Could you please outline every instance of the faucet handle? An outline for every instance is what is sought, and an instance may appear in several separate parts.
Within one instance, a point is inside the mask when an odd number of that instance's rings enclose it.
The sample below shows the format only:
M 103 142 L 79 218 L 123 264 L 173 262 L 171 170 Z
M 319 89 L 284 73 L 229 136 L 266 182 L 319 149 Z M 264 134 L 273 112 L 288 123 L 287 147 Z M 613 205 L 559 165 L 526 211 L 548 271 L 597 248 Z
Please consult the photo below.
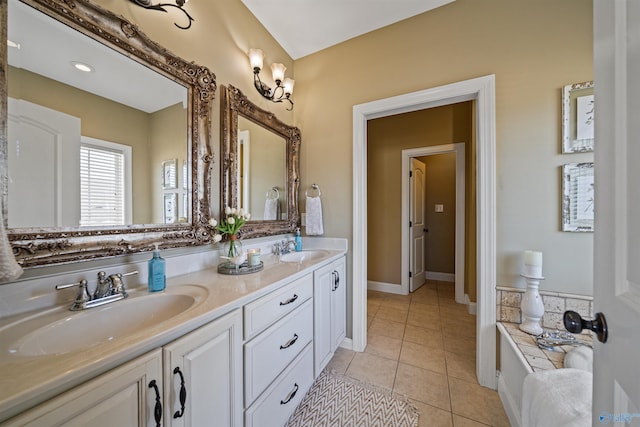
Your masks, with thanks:
M 90 296 L 87 289 L 87 282 L 84 278 L 78 282 L 74 283 L 58 285 L 54 288 L 57 290 L 66 289 L 71 287 L 78 286 L 79 288 L 77 293 L 76 298 L 72 307 L 77 307 L 91 300 Z
M 127 297 L 127 294 L 125 284 L 122 278 L 126 276 L 134 275 L 135 274 L 139 274 L 137 270 L 127 273 L 118 273 L 110 275 L 109 279 L 111 283 L 111 290 L 112 294 L 121 294 Z

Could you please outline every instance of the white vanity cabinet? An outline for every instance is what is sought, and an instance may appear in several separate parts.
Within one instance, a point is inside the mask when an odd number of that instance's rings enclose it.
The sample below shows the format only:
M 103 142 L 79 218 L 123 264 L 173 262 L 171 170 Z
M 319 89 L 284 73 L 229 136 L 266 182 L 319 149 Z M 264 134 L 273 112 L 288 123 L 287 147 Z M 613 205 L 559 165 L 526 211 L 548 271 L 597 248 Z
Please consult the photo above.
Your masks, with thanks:
M 202 327 L 163 347 L 164 395 L 164 426 L 228 426 L 239 427 L 243 425 L 242 416 L 242 317 L 239 309 Z
M 331 359 L 337 348 L 342 342 L 346 335 L 346 261 L 344 256 L 329 264 L 314 271 L 314 362 L 315 376 L 317 377 Z
M 28 426 L 32 427 L 67 426 L 87 426 L 98 427 L 131 426 L 149 427 L 156 426 L 154 411 L 156 404 L 156 396 L 162 396 L 162 352 L 158 349 L 123 365 L 51 399 L 1 424 L 4 427 Z
M 1 426 L 54 426 L 131 427 L 206 426 L 213 425 L 239 427 L 243 425 L 242 409 L 242 319 L 240 311 L 236 310 L 158 349 L 137 358 L 49 400 L 6 422 Z M 184 390 L 184 406 L 181 400 L 181 390 Z
M 270 427 L 284 424 L 303 397 L 313 382 L 313 274 L 308 274 L 261 298 L 245 306 L 245 333 L 248 340 L 244 346 L 245 378 L 245 426 L 250 427 L 266 426 Z

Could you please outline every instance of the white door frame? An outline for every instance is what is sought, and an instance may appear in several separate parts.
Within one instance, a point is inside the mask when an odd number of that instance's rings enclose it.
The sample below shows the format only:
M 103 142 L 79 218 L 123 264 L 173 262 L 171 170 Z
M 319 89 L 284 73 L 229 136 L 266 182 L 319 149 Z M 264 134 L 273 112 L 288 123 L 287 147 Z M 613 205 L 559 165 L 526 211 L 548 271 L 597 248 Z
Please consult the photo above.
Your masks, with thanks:
M 352 330 L 353 350 L 364 351 L 366 346 L 367 326 L 367 132 L 367 120 L 471 100 L 476 100 L 476 113 L 477 207 L 477 350 L 476 372 L 480 385 L 495 389 L 497 384 L 496 374 L 496 222 L 495 191 L 496 155 L 495 124 L 495 74 L 353 106 L 353 232 L 352 251 L 353 267 L 352 282 L 353 317 Z
M 401 282 L 402 294 L 407 295 L 410 289 L 409 271 L 410 265 L 411 240 L 409 223 L 410 219 L 410 197 L 409 180 L 408 180 L 411 158 L 449 153 L 456 153 L 456 201 L 455 224 L 455 302 L 462 304 L 466 303 L 464 293 L 465 232 L 465 142 L 402 150 L 402 208 L 401 219 L 402 223 L 401 246 Z

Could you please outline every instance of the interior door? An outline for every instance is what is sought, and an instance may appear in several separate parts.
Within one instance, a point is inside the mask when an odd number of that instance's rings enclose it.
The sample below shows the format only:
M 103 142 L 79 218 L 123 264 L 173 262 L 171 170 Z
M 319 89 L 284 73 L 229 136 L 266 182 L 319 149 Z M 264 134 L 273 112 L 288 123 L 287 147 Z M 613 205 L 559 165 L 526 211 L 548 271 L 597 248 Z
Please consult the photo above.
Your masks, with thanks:
M 425 172 L 426 168 L 425 164 L 415 158 L 411 158 L 410 190 L 411 194 L 410 201 L 410 221 L 411 225 L 410 229 L 411 237 L 410 262 L 411 279 L 410 280 L 410 292 L 413 292 L 423 285 L 425 280 L 425 211 Z
M 595 127 L 595 177 L 596 195 L 595 238 L 594 310 L 604 314 L 608 325 L 608 339 L 606 343 L 594 342 L 593 425 L 618 424 L 616 420 L 622 420 L 624 425 L 640 425 L 640 373 L 637 360 L 640 349 L 640 264 L 640 171 L 638 164 L 640 160 L 640 78 L 640 3 L 636 0 L 594 0 L 594 84 L 597 109 Z

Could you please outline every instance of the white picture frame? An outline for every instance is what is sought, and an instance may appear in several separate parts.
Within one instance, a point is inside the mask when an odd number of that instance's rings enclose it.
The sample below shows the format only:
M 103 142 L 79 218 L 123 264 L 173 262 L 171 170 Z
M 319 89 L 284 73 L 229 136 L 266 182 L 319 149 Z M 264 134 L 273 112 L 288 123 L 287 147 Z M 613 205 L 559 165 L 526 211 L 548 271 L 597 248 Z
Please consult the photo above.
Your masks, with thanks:
M 582 163 L 571 163 L 562 165 L 562 190 L 563 194 L 562 207 L 562 230 L 568 232 L 594 232 L 594 204 L 595 200 L 594 187 L 594 162 L 584 162 Z
M 177 189 L 177 159 L 170 159 L 162 162 L 162 188 L 166 190 L 167 189 Z
M 592 152 L 594 148 L 594 121 L 595 107 L 594 88 L 593 81 L 586 81 L 588 82 L 577 83 L 564 86 L 562 94 L 562 153 L 575 153 Z

